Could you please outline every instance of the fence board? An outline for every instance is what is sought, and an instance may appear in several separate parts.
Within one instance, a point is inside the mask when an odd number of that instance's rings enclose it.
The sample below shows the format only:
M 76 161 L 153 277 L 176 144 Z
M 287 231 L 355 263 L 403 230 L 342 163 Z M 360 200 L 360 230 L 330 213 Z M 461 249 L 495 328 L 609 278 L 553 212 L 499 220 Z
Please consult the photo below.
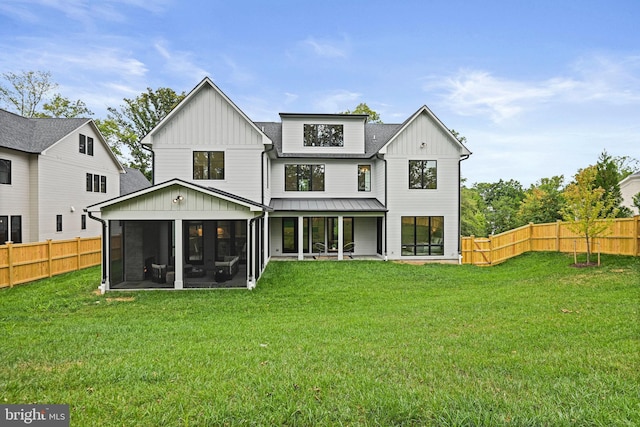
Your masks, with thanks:
M 49 240 L 45 242 L 18 244 L 8 244 L 0 246 L 0 288 L 8 287 L 68 272 L 101 264 L 101 236 L 90 238 L 78 238 L 70 240 L 55 241 Z
M 462 263 L 485 266 L 498 264 L 508 259 L 529 251 L 553 251 L 571 253 L 575 252 L 586 253 L 586 240 L 570 230 L 569 223 L 559 221 L 555 223 L 537 224 L 531 224 L 486 238 L 478 238 L 474 236 L 462 238 Z M 593 239 L 590 245 L 592 253 L 640 256 L 640 215 L 632 218 L 622 218 L 611 221 L 608 229 L 601 237 Z

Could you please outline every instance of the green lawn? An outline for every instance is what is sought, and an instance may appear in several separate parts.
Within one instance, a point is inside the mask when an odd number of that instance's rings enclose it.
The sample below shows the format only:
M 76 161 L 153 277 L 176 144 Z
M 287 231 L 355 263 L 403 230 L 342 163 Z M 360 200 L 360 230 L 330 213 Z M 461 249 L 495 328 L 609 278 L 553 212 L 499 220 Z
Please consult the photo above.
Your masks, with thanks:
M 492 268 L 448 265 L 412 265 L 367 261 L 339 262 L 272 262 L 254 291 L 238 290 L 113 292 L 102 296 L 93 293 L 99 284 L 100 269 L 94 268 L 0 291 L 0 403 L 70 403 L 72 426 L 319 425 L 493 425 L 560 426 L 565 425 L 640 426 L 640 328 L 639 324 L 640 258 L 604 256 L 602 268 L 572 268 L 572 257 L 553 253 L 528 254 Z

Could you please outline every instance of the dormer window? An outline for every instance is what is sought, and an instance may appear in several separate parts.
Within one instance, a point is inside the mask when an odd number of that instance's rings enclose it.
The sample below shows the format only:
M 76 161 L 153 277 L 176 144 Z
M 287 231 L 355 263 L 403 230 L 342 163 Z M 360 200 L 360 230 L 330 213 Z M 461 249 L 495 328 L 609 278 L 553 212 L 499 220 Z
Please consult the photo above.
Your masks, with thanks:
M 304 147 L 344 147 L 344 126 L 337 124 L 304 124 Z

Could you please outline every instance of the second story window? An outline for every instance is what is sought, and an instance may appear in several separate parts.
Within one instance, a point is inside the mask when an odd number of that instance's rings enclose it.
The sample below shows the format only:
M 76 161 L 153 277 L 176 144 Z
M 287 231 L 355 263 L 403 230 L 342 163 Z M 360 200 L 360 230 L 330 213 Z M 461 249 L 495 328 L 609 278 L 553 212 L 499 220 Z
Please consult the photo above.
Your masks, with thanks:
M 93 144 L 94 140 L 93 138 L 82 134 L 79 134 L 79 153 L 88 155 L 93 156 L 94 152 L 93 148 L 94 148 Z
M 366 192 L 371 191 L 371 165 L 358 165 L 358 191 L 364 191 Z
M 409 189 L 437 189 L 437 162 L 434 160 L 409 160 Z
M 96 174 L 86 173 L 86 192 L 96 192 L 107 193 L 107 176 L 101 176 Z
M 223 151 L 193 151 L 193 180 L 221 180 L 225 178 L 225 157 Z
M 304 147 L 343 147 L 344 143 L 344 125 L 318 124 L 304 124 Z
M 285 165 L 285 191 L 324 191 L 325 182 L 324 175 L 325 165 L 302 164 L 298 165 L 294 164 L 289 165 Z
M 0 184 L 11 184 L 11 161 L 6 159 L 0 159 Z

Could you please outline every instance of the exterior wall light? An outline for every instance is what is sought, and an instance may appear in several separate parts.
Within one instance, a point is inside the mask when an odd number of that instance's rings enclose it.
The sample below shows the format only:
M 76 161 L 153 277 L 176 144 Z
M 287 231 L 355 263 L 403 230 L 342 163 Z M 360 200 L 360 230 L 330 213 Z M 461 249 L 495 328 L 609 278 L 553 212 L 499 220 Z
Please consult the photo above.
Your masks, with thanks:
M 182 201 L 183 199 L 184 201 L 184 197 L 182 195 L 178 195 L 174 200 L 173 198 L 173 203 L 177 203 Z

